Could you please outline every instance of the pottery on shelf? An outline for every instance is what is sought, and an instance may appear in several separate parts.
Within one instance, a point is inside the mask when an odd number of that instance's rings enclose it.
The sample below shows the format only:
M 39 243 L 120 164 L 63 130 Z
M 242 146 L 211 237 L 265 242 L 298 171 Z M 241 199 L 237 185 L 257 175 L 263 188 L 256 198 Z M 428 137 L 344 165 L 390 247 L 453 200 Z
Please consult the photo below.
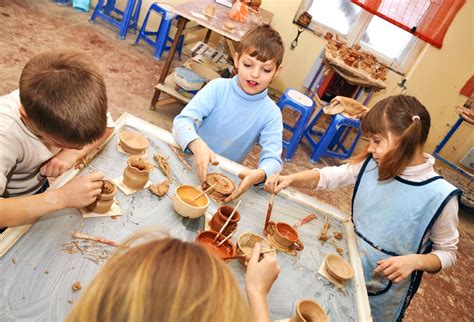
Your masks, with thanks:
M 246 232 L 241 234 L 240 234 L 237 240 L 237 255 L 245 255 L 246 257 L 250 257 L 254 247 L 257 242 L 261 244 L 261 250 L 274 249 L 274 247 L 263 237 L 253 233 Z M 241 264 L 245 264 L 245 259 L 241 258 Z
M 307 299 L 298 302 L 296 309 L 296 314 L 291 318 L 290 322 L 328 322 L 329 319 L 323 308 L 319 304 L 313 300 Z
M 205 190 L 211 186 L 215 184 L 215 187 L 209 191 L 209 195 L 215 200 L 222 201 L 229 196 L 230 196 L 235 189 L 235 185 L 230 178 L 222 174 L 215 172 L 208 174 L 206 180 L 202 185 L 202 189 Z
M 121 147 L 125 152 L 130 154 L 137 155 L 141 154 L 147 149 L 149 145 L 149 141 L 145 137 L 139 133 L 133 131 L 125 130 L 120 133 L 119 138 L 119 143 Z
M 199 217 L 203 215 L 207 209 L 209 204 L 209 199 L 206 194 L 201 195 L 200 197 L 191 203 L 192 200 L 199 195 L 202 191 L 193 186 L 189 185 L 181 185 L 176 188 L 172 198 L 173 207 L 178 214 L 184 217 L 195 218 Z
M 104 214 L 110 211 L 114 201 L 114 197 L 117 191 L 117 188 L 114 183 L 108 180 L 102 180 L 101 193 L 97 197 L 96 201 L 88 206 L 87 205 L 86 209 L 95 213 Z
M 276 243 L 283 248 L 289 250 L 295 250 L 299 251 L 304 249 L 304 246 L 300 239 L 297 231 L 291 226 L 285 223 L 279 222 L 276 223 L 271 221 L 268 224 L 266 234 L 271 236 Z
M 141 189 L 145 186 L 149 179 L 150 172 L 153 170 L 153 166 L 145 157 L 137 156 L 130 156 L 127 162 L 127 165 L 124 171 L 123 176 L 123 184 L 129 188 L 137 190 Z
M 332 277 L 339 281 L 343 282 L 350 279 L 354 277 L 354 271 L 351 265 L 346 261 L 338 254 L 328 254 L 325 258 L 325 265 L 327 273 Z
M 234 210 L 231 206 L 224 205 L 219 207 L 209 223 L 212 230 L 216 231 L 220 231 L 222 227 L 226 222 Z M 238 210 L 236 210 L 232 217 L 232 218 L 224 229 L 222 233 L 227 236 L 231 233 L 237 228 L 237 224 L 240 219 L 240 214 Z
M 223 260 L 235 256 L 236 252 L 236 249 L 230 239 L 226 240 L 220 247 L 216 245 L 226 237 L 221 234 L 214 243 L 214 239 L 218 233 L 209 229 L 208 231 L 204 231 L 198 234 L 196 238 L 196 241 L 201 244 L 207 248 L 218 257 Z

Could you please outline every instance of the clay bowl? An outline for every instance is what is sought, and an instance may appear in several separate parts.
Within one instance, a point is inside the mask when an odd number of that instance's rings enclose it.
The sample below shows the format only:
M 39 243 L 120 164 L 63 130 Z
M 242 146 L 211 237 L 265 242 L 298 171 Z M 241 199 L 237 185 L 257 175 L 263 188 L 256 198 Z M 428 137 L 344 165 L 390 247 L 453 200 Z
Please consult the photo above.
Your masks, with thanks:
M 189 65 L 191 69 L 201 76 L 202 77 L 208 82 L 211 80 L 222 77 L 218 74 L 218 73 L 211 68 L 205 65 L 206 64 L 202 64 L 195 62 L 191 62 Z
M 208 231 L 204 231 L 198 234 L 196 238 L 196 241 L 206 247 L 218 257 L 224 260 L 228 258 L 234 257 L 236 253 L 236 248 L 229 239 L 224 242 L 221 246 L 217 247 L 218 242 L 225 238 L 226 236 L 220 235 L 216 242 L 213 241 L 215 237 L 218 233 L 209 229 Z
M 340 256 L 337 254 L 330 254 L 325 257 L 326 271 L 334 278 L 340 281 L 345 281 L 351 279 L 354 275 L 354 271 L 351 265 Z
M 250 257 L 253 249 L 256 243 L 259 242 L 262 250 L 271 249 L 275 248 L 263 237 L 253 233 L 246 232 L 239 235 L 237 242 L 237 255 L 244 255 Z M 241 258 L 240 261 L 243 264 L 245 264 L 245 259 Z
M 208 174 L 206 180 L 202 185 L 203 190 L 205 190 L 212 185 L 216 185 L 215 188 L 210 191 L 209 194 L 211 197 L 217 200 L 223 200 L 231 194 L 235 189 L 235 185 L 230 178 L 222 174 L 215 172 Z
M 207 209 L 209 204 L 209 199 L 205 193 L 191 204 L 190 205 L 190 201 L 196 197 L 202 191 L 190 185 L 179 185 L 175 190 L 172 200 L 173 207 L 177 213 L 184 217 L 197 218 L 203 215 Z
M 149 141 L 142 135 L 136 132 L 132 131 L 125 130 L 120 133 L 119 137 L 119 141 L 120 145 L 125 152 L 136 155 L 141 154 L 149 145 Z
M 302 300 L 298 302 L 296 309 L 296 315 L 289 321 L 294 322 L 303 322 L 307 321 L 316 322 L 328 322 L 329 319 L 323 308 L 316 302 L 312 300 L 306 299 L 307 300 Z

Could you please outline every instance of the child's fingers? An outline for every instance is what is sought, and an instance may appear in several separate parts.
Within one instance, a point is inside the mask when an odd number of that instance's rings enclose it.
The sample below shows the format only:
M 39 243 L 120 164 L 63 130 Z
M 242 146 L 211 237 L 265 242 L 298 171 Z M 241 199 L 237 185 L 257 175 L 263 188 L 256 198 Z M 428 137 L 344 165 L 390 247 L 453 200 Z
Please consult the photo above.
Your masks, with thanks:
M 257 242 L 252 250 L 251 257 L 250 255 L 249 263 L 257 263 L 260 255 L 261 250 L 261 246 L 259 242 Z
M 391 274 L 385 277 L 391 281 L 393 281 L 398 278 L 402 275 L 399 271 L 395 271 L 397 272 L 394 272 Z
M 374 270 L 375 275 L 376 274 L 381 272 L 382 271 L 383 271 L 388 267 L 390 266 L 390 263 L 386 261 L 380 261 L 379 260 L 378 265 Z

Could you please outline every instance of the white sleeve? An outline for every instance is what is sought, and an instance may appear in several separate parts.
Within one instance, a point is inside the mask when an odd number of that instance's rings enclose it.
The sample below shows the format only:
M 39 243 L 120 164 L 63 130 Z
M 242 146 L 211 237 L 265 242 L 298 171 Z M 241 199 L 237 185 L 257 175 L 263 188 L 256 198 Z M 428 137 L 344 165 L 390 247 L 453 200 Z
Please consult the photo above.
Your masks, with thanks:
M 115 124 L 110 112 L 107 112 L 107 128 L 114 128 L 115 126 Z
M 459 222 L 458 215 L 458 201 L 457 196 L 453 196 L 447 203 L 439 217 L 432 226 L 430 238 L 433 244 L 433 249 L 432 253 L 436 255 L 441 262 L 442 267 L 441 270 L 444 270 L 453 266 L 456 262 L 457 245 L 459 240 L 459 234 L 457 227 Z
M 320 172 L 320 178 L 318 184 L 317 189 L 331 190 L 346 186 L 353 185 L 355 184 L 358 175 L 363 165 L 363 161 L 357 164 L 351 163 L 347 163 L 340 166 L 335 166 L 318 169 L 313 170 Z

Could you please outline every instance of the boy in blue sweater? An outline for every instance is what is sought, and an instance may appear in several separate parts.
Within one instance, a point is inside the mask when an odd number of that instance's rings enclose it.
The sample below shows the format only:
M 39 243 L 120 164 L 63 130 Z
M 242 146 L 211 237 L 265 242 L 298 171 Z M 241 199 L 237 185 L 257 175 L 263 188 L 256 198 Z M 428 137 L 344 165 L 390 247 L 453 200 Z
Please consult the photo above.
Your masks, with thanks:
M 230 79 L 219 78 L 212 81 L 199 91 L 173 122 L 173 133 L 178 143 L 183 150 L 189 149 L 194 155 L 196 171 L 200 180 L 205 182 L 209 163 L 216 163 L 216 153 L 229 159 L 240 163 L 244 160 L 254 144 L 258 143 L 262 148 L 259 160 L 258 169 L 244 171 L 238 175 L 242 180 L 236 190 L 225 201 L 231 201 L 247 190 L 253 185 L 264 182 L 267 177 L 280 171 L 283 165 L 281 160 L 283 123 L 280 109 L 268 96 L 268 86 L 281 69 L 281 64 L 284 52 L 283 42 L 278 32 L 268 25 L 263 25 L 248 31 L 242 38 L 234 58 L 235 66 L 238 71 L 237 75 Z

